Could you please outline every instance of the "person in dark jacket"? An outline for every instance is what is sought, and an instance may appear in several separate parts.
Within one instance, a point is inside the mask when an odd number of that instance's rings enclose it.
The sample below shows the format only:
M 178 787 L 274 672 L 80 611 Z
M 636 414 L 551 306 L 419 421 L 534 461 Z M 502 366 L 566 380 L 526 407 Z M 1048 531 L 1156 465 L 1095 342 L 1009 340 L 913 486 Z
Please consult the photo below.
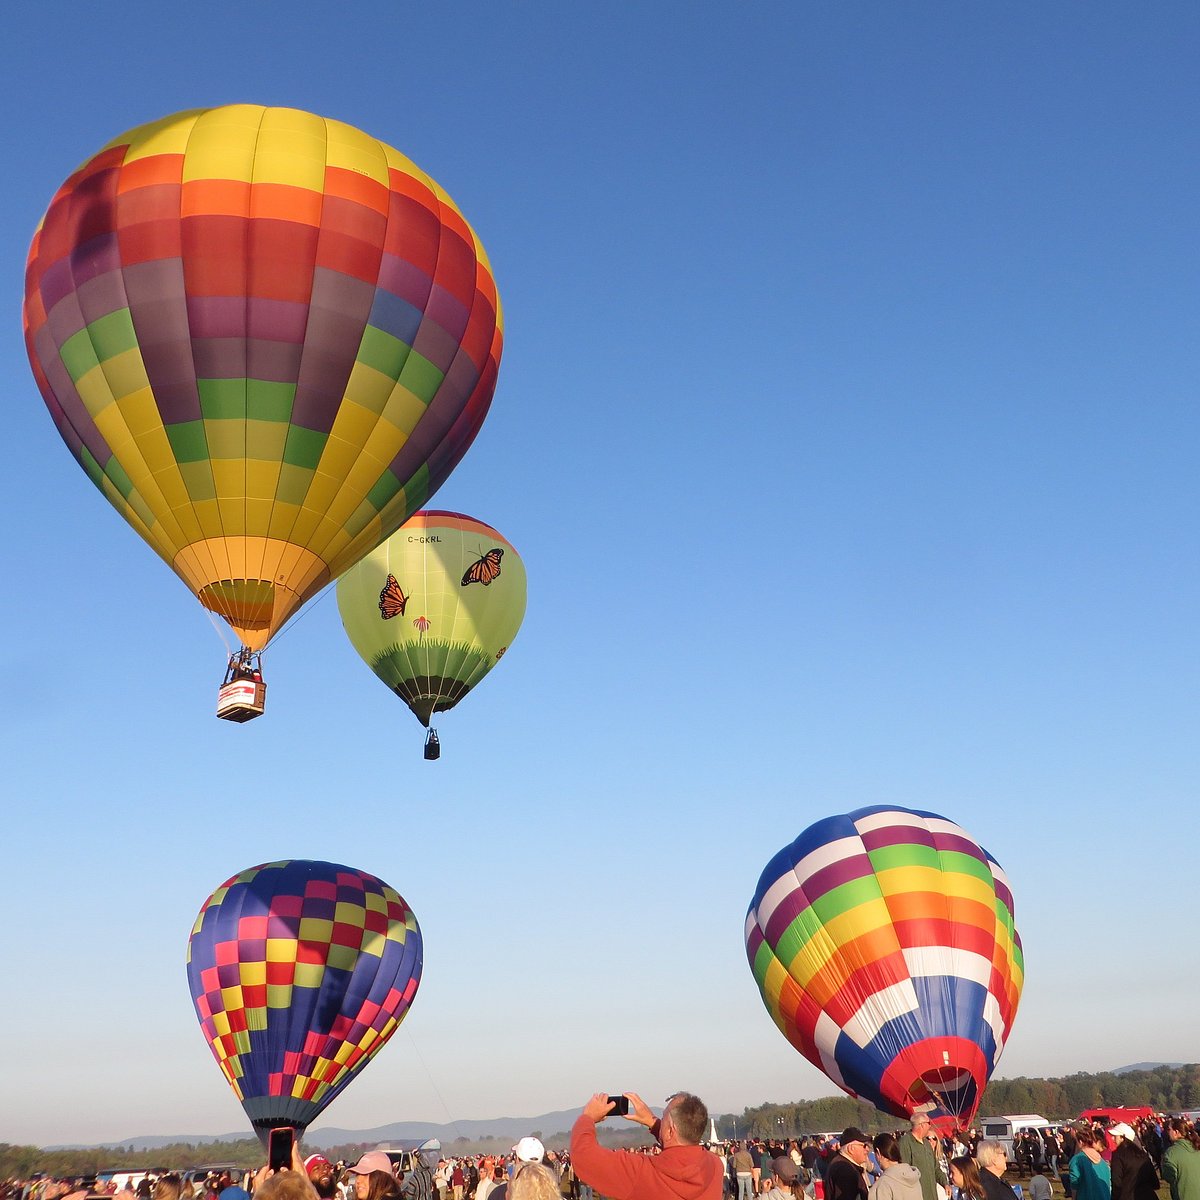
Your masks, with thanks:
M 980 1168 L 979 1177 L 987 1200 L 1014 1200 L 1014 1192 L 1011 1186 L 1004 1181 L 1003 1176 L 1007 1166 L 1007 1153 L 1003 1144 L 997 1141 L 981 1140 L 978 1145 L 976 1157 Z
M 1128 1124 L 1119 1123 L 1110 1127 L 1108 1132 L 1116 1141 L 1110 1163 L 1112 1200 L 1156 1200 L 1159 1183 L 1158 1174 L 1149 1156 L 1140 1144 L 1134 1131 Z
M 865 1173 L 869 1147 L 865 1135 L 855 1127 L 848 1127 L 841 1135 L 838 1152 L 830 1158 L 825 1178 L 825 1200 L 866 1200 L 868 1189 Z

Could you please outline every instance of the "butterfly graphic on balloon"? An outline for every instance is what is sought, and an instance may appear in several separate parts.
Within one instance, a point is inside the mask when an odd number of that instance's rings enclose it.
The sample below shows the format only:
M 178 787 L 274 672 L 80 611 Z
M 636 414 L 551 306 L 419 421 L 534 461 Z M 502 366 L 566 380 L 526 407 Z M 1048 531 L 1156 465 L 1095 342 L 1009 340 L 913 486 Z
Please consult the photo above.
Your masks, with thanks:
M 504 552 L 503 548 L 496 547 L 481 555 L 465 572 L 461 581 L 462 588 L 478 582 L 486 588 L 501 575 L 501 560 Z M 389 573 L 379 596 L 378 606 L 383 620 L 389 620 L 404 615 L 409 598 L 394 575 Z M 429 626 L 428 619 L 422 616 L 415 619 L 414 624 L 422 636 Z

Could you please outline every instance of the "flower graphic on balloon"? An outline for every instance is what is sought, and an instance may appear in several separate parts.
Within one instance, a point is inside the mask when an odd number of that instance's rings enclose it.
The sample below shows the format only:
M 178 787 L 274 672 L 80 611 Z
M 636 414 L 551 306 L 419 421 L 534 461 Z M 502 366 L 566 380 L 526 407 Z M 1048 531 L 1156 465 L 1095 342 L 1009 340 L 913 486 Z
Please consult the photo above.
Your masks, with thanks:
M 422 639 L 424 634 L 430 627 L 430 621 L 423 615 L 413 619 L 413 625 L 418 631 Z
M 495 657 L 497 661 L 504 655 L 507 649 L 507 645 L 499 649 L 496 654 Z

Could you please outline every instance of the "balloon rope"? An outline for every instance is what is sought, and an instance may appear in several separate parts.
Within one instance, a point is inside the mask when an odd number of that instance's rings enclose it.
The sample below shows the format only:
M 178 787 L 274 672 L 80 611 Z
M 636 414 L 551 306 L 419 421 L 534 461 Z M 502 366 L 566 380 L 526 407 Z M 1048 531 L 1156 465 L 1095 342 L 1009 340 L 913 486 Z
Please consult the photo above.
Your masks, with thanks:
M 203 609 L 221 640 L 225 648 L 227 658 L 232 656 L 233 652 L 230 642 L 226 636 L 225 631 L 228 627 L 218 621 L 215 614 L 208 608 Z
M 303 619 L 327 598 L 335 584 L 336 579 L 329 583 L 313 598 L 305 603 L 300 610 L 292 615 L 276 634 L 271 637 L 268 647 L 264 647 L 263 654 L 267 648 L 272 648 Z
M 450 1113 L 448 1108 L 432 1074 L 429 1069 L 410 1031 L 406 1030 L 409 1042 L 420 1063 L 441 1106 L 449 1124 L 453 1126 L 457 1135 L 461 1137 L 465 1136 Z

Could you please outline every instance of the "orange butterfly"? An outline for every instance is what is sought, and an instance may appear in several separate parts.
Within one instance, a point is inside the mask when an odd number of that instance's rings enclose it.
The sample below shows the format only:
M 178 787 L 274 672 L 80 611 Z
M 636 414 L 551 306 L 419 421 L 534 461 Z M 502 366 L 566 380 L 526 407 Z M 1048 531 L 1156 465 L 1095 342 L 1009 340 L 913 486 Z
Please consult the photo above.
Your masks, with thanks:
M 386 582 L 380 593 L 378 606 L 383 620 L 387 620 L 404 614 L 408 599 L 393 574 L 388 574 Z
M 501 573 L 501 558 L 504 552 L 502 548 L 493 548 L 477 560 L 464 574 L 461 581 L 461 586 L 465 587 L 472 583 L 482 583 L 485 587 L 491 584 Z

